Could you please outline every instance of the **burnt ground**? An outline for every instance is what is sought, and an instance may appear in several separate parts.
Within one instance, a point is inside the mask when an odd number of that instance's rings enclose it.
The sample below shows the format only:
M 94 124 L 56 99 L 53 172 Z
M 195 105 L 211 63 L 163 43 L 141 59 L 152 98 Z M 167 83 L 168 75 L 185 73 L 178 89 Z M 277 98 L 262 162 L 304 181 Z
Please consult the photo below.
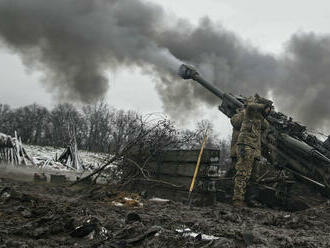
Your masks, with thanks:
M 330 201 L 319 206 L 306 210 L 293 213 L 273 210 L 265 208 L 245 208 L 237 209 L 227 204 L 219 203 L 211 207 L 188 207 L 181 203 L 171 201 L 167 202 L 158 202 L 142 199 L 139 195 L 126 192 L 118 191 L 112 186 L 74 186 L 45 183 L 23 182 L 6 179 L 1 179 L 0 186 L 0 247 L 131 247 L 279 247 L 330 247 Z M 205 240 L 206 236 L 196 234 L 205 234 L 217 236 L 217 240 Z M 196 233 L 192 235 L 178 231 L 187 228 Z

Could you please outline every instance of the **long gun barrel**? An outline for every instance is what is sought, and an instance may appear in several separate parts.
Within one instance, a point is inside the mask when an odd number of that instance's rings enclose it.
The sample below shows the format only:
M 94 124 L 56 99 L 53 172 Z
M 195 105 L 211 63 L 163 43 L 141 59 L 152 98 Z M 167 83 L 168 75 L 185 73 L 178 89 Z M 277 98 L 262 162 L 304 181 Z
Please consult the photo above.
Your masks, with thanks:
M 292 171 L 293 169 L 296 173 L 309 177 L 325 186 L 327 190 L 330 189 L 330 149 L 328 144 L 319 140 L 314 136 L 307 133 L 307 128 L 296 122 L 292 121 L 292 119 L 279 112 L 272 111 L 267 119 L 270 123 L 270 127 L 268 131 L 262 139 L 263 147 L 271 150 L 264 155 L 274 154 L 266 157 L 276 164 L 279 160 L 282 167 L 287 168 Z M 192 79 L 200 84 L 222 100 L 219 110 L 229 117 L 237 113 L 237 110 L 243 108 L 247 97 L 237 96 L 223 92 L 215 87 L 203 78 L 193 67 L 183 64 L 179 68 L 178 74 L 184 79 Z M 330 197 L 330 193 L 327 195 Z
M 244 106 L 243 99 L 245 98 L 241 98 L 241 100 L 238 100 L 238 97 L 236 97 L 230 94 L 225 93 L 222 91 L 218 89 L 211 84 L 202 77 L 200 75 L 193 67 L 188 65 L 182 64 L 179 69 L 178 75 L 184 79 L 192 79 L 197 82 L 201 84 L 202 86 L 206 88 L 216 96 L 223 100 L 223 104 L 219 107 L 220 111 L 221 111 L 229 117 L 232 117 L 236 112 L 236 111 Z
M 192 79 L 196 81 L 213 93 L 213 94 L 222 99 L 225 94 L 225 93 L 218 89 L 208 82 L 203 78 L 200 75 L 197 71 L 197 70 L 190 66 L 183 64 L 182 64 L 179 69 L 179 70 L 178 74 L 184 79 Z

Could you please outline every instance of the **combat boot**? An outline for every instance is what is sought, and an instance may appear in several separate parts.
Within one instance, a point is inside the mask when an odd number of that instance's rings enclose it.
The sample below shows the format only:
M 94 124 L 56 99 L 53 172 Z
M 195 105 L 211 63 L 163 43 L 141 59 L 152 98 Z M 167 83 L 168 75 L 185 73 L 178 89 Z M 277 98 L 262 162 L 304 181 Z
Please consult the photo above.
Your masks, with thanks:
M 244 201 L 240 200 L 234 200 L 232 204 L 233 204 L 233 206 L 238 208 L 247 207 L 247 205 Z

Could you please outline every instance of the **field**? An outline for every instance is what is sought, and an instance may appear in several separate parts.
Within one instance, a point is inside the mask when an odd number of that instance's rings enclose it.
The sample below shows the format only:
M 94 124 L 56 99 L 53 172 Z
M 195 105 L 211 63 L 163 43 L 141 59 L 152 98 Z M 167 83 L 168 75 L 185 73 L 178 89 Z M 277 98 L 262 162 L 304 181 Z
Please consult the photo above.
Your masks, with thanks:
M 307 210 L 293 213 L 273 210 L 265 208 L 245 208 L 237 209 L 228 204 L 218 203 L 214 206 L 201 208 L 193 206 L 191 208 L 181 203 L 154 198 L 144 198 L 140 195 L 120 190 L 110 185 L 96 185 L 92 186 L 78 185 L 26 182 L 3 178 L 0 182 L 0 247 L 121 247 L 249 247 L 330 247 L 330 202 Z

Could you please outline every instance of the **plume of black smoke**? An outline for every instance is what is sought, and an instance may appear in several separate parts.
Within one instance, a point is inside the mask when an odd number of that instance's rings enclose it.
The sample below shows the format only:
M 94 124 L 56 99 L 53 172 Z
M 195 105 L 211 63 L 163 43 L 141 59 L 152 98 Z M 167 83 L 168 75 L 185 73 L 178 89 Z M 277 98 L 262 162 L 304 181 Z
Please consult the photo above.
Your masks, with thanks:
M 229 92 L 247 95 L 255 94 L 256 91 L 265 96 L 269 90 L 269 86 L 274 84 L 278 77 L 280 68 L 278 62 L 274 57 L 260 53 L 255 49 L 245 44 L 233 33 L 213 24 L 208 18 L 204 18 L 197 27 L 192 27 L 187 23 L 180 23 L 177 29 L 167 30 L 160 34 L 159 41 L 161 45 L 167 47 L 173 55 L 189 64 L 197 66 L 202 74 L 219 88 Z M 160 83 L 157 88 L 162 92 L 161 96 L 166 106 L 173 104 L 173 97 L 180 100 L 180 105 L 189 110 L 192 106 L 200 104 L 196 99 L 213 105 L 219 103 L 219 99 L 213 97 L 204 89 L 198 85 L 189 87 L 191 89 L 182 89 L 188 85 L 182 86 L 182 82 L 177 83 L 162 80 L 166 85 Z
M 299 120 L 312 127 L 322 128 L 330 132 L 330 106 L 329 102 L 330 96 L 330 35 L 318 36 L 312 33 L 294 35 L 288 43 L 285 57 L 280 61 L 285 70 L 283 72 L 282 79 L 275 85 L 271 85 L 274 97 L 284 111 L 294 113 Z
M 329 126 L 330 105 L 326 103 L 330 95 L 329 87 L 330 73 L 330 38 L 325 36 L 321 37 L 313 34 L 302 34 L 294 35 L 287 45 L 287 55 L 278 58 L 261 52 L 241 40 L 233 33 L 205 18 L 201 21 L 197 27 L 184 20 L 171 18 L 172 26 L 166 25 L 169 20 L 163 9 L 156 5 L 140 0 L 60 0 L 54 1 L 36 0 L 0 0 L 0 37 L 5 45 L 20 54 L 28 67 L 45 71 L 47 85 L 57 90 L 60 96 L 87 102 L 95 100 L 106 92 L 108 84 L 105 74 L 106 70 L 124 66 L 139 65 L 147 72 L 155 73 L 159 80 L 156 85 L 162 99 L 166 111 L 175 117 L 185 116 L 203 103 L 216 104 L 219 100 L 194 83 L 183 82 L 176 77 L 175 72 L 182 60 L 198 67 L 204 75 L 218 87 L 237 94 L 251 95 L 257 92 L 265 96 L 270 94 L 279 108 L 292 114 L 302 121 L 314 127 L 322 127 Z
M 25 1 L 17 0 L 0 0 L 0 35 L 5 44 L 23 57 L 25 63 L 28 67 L 44 70 L 46 77 L 46 81 L 64 97 L 89 102 L 96 99 L 104 94 L 109 86 L 104 71 L 109 68 L 113 69 L 120 65 L 153 65 L 161 72 L 165 70 L 175 72 L 180 64 L 164 47 L 159 47 L 152 38 L 162 22 L 163 10 L 155 5 L 145 4 L 138 1 L 122 0 L 58 0 L 54 1 L 34 0 Z

